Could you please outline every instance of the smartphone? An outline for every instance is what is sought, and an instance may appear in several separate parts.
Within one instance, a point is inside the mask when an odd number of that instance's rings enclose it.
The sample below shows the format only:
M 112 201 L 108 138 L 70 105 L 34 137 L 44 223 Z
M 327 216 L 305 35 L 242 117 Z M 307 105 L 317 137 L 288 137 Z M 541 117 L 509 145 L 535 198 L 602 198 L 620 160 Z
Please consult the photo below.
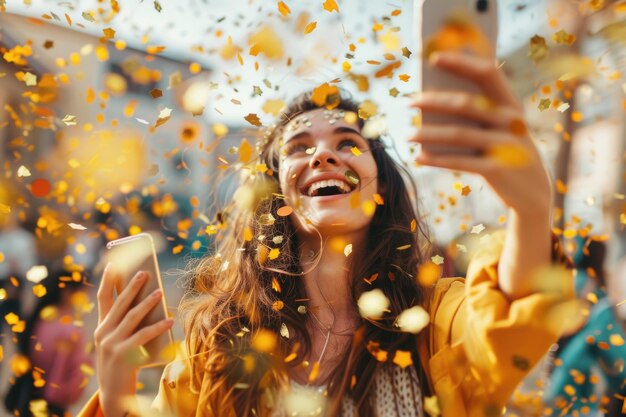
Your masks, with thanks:
M 141 233 L 126 237 L 111 241 L 106 244 L 107 252 L 107 261 L 110 262 L 109 270 L 116 278 L 115 292 L 119 295 L 139 270 L 148 273 L 148 279 L 144 284 L 137 296 L 133 299 L 131 308 L 139 303 L 157 289 L 161 289 L 163 293 L 160 303 L 148 313 L 137 328 L 141 328 L 158 322 L 168 317 L 168 311 L 157 259 L 157 253 L 153 239 L 149 233 Z M 136 357 L 130 358 L 134 364 L 143 367 L 162 365 L 174 359 L 175 353 L 172 332 L 169 330 L 149 342 L 141 348 Z
M 427 62 L 431 54 L 438 51 L 455 51 L 482 56 L 495 61 L 495 48 L 498 32 L 497 0 L 415 0 L 414 13 L 419 40 L 421 61 L 421 73 L 418 79 L 420 91 L 431 90 L 457 90 L 480 94 L 480 89 L 475 85 L 451 74 L 433 67 Z M 422 124 L 448 124 L 473 125 L 471 121 L 463 118 L 437 114 L 422 114 Z M 474 154 L 475 150 L 429 144 L 423 145 L 422 149 L 432 153 L 461 154 Z

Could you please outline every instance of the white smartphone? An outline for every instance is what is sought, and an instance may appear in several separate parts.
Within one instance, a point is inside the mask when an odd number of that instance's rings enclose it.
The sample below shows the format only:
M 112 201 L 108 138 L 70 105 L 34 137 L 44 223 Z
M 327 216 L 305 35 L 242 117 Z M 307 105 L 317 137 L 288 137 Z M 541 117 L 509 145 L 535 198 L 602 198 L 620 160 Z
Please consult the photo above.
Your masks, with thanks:
M 477 86 L 460 78 L 441 70 L 436 69 L 428 63 L 429 56 L 435 51 L 455 51 L 482 56 L 495 61 L 495 48 L 498 31 L 497 0 L 415 0 L 414 7 L 414 13 L 419 40 L 421 61 L 421 73 L 418 79 L 420 91 L 431 90 L 453 90 L 466 91 L 472 93 L 480 93 Z M 452 124 L 471 125 L 472 123 L 464 118 L 438 114 L 422 114 L 422 124 Z M 422 149 L 434 153 L 471 154 L 473 150 L 437 145 L 423 145 Z
M 151 235 L 147 233 L 141 233 L 126 237 L 111 241 L 106 244 L 107 252 L 107 261 L 111 263 L 109 267 L 111 272 L 116 278 L 116 292 L 118 296 L 138 271 L 145 271 L 148 275 L 148 279 L 138 294 L 132 302 L 132 306 L 135 306 L 157 289 L 161 289 L 163 293 L 160 304 L 154 307 L 137 327 L 141 328 L 156 323 L 168 317 L 167 306 L 158 264 L 156 248 Z M 143 367 L 161 365 L 174 359 L 175 353 L 171 328 L 167 331 L 143 346 L 137 357 L 130 358 L 134 364 Z

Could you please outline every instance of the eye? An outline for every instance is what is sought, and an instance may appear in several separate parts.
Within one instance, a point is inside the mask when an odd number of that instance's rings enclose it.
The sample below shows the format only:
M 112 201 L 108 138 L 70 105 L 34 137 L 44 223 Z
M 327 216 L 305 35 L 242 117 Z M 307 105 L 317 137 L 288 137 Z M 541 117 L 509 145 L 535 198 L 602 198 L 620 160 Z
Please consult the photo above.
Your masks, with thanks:
M 359 147 L 359 146 L 355 140 L 351 139 L 342 139 L 339 144 L 337 148 L 341 150 L 347 148 L 347 149 L 351 149 L 354 147 L 360 148 Z
M 303 143 L 294 142 L 292 143 L 288 143 L 284 148 L 284 154 L 289 156 L 298 153 L 303 153 L 309 148 Z

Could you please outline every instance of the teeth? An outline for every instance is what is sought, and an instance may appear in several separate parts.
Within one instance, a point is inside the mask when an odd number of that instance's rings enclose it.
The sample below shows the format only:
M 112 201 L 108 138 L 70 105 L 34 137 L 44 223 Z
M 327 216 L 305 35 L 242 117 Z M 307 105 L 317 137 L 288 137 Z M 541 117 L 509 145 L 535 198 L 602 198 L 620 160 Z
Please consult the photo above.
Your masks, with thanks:
M 318 190 L 322 188 L 334 186 L 338 187 L 343 193 L 349 193 L 352 189 L 348 183 L 344 181 L 335 179 L 331 179 L 327 180 L 323 180 L 315 182 L 308 187 L 307 194 L 310 196 L 314 196 L 318 194 Z

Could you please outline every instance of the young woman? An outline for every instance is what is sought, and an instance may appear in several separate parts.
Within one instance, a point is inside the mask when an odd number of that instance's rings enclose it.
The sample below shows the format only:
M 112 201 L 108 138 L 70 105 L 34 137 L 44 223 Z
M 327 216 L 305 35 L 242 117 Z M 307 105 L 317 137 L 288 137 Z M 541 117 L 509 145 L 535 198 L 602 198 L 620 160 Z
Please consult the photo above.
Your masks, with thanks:
M 444 416 L 498 416 L 517 382 L 558 336 L 558 329 L 544 321 L 570 294 L 566 291 L 542 292 L 532 272 L 550 263 L 553 250 L 550 235 L 551 186 L 539 156 L 525 128 L 521 108 L 494 62 L 449 52 L 432 58 L 432 64 L 477 84 L 484 94 L 478 97 L 462 92 L 426 92 L 414 103 L 421 111 L 460 116 L 476 124 L 423 126 L 411 141 L 424 144 L 435 143 L 477 151 L 469 155 L 423 153 L 417 160 L 422 164 L 481 174 L 510 209 L 502 247 L 475 258 L 466 279 L 442 279 L 430 287 L 416 281 L 417 268 L 427 259 L 428 243 L 416 207 L 415 194 L 408 191 L 402 171 L 387 154 L 379 138 L 365 138 L 357 106 L 342 98 L 336 108 L 318 107 L 306 96 L 293 103 L 258 145 L 259 160 L 252 166 L 235 197 L 237 206 L 223 217 L 227 228 L 216 254 L 203 260 L 194 268 L 192 285 L 181 306 L 186 332 L 187 357 L 167 366 L 154 407 L 177 416 L 270 416 L 297 415 L 295 410 L 317 392 L 321 403 L 305 415 L 421 416 L 438 408 Z M 99 325 L 95 333 L 99 390 L 81 414 L 120 417 L 135 412 L 137 369 L 125 361 L 129 353 L 172 326 L 171 319 L 143 329 L 137 327 L 144 315 L 158 303 L 159 293 L 131 309 L 129 305 L 146 278 L 140 272 L 115 301 L 113 277 L 105 271 L 98 294 Z M 398 314 L 419 305 L 429 312 L 431 324 L 416 335 L 398 326 Z M 356 300 L 377 288 L 389 303 L 380 317 L 360 316 Z M 362 209 L 364 203 L 383 199 L 374 211 Z M 500 156 L 515 154 L 512 165 Z M 254 169 L 256 164 L 266 164 L 266 172 Z

